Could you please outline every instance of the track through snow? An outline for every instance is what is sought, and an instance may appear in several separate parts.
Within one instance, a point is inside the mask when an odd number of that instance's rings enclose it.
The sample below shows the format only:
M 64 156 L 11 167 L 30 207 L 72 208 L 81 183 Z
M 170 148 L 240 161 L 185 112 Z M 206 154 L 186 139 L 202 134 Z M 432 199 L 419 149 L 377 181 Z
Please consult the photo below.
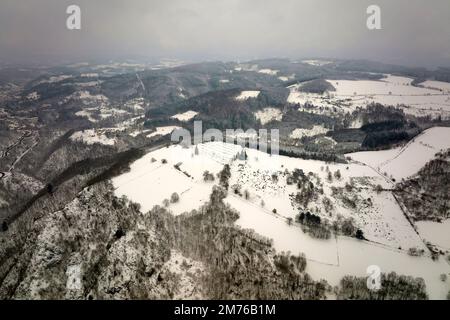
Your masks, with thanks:
M 0 172 L 0 179 L 2 179 L 8 175 L 9 174 L 11 174 L 15 167 L 27 153 L 33 149 L 39 142 L 39 137 L 37 133 L 37 137 L 35 137 L 35 142 L 30 146 L 15 159 L 13 161 L 10 166 L 8 170 L 3 172 Z M 0 158 L 4 158 L 8 156 L 11 151 L 20 145 L 24 143 L 23 142 L 26 138 L 30 138 L 33 136 L 33 132 L 27 130 L 24 133 L 15 143 L 9 146 L 4 150 L 0 156 Z

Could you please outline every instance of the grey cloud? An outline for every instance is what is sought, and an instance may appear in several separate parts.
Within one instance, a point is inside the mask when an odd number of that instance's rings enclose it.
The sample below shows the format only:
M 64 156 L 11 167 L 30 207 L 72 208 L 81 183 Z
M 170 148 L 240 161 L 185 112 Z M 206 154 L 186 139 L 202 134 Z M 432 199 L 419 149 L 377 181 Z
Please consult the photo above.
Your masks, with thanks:
M 242 59 L 254 57 L 294 57 L 314 56 L 344 58 L 362 58 L 402 64 L 431 66 L 450 65 L 450 0 L 436 0 L 428 2 L 420 0 L 213 0 L 132 0 L 128 1 L 110 0 L 80 0 L 76 1 L 58 0 L 2 0 L 0 14 L 0 58 L 5 59 L 21 58 L 28 59 L 39 56 L 51 56 L 70 59 L 78 59 L 82 57 L 103 58 L 132 55 L 151 57 L 166 56 L 170 57 L 202 59 Z M 66 6 L 77 3 L 82 9 L 82 31 L 70 31 L 65 28 Z M 382 30 L 370 31 L 366 28 L 366 7 L 371 4 L 378 4 L 382 10 Z

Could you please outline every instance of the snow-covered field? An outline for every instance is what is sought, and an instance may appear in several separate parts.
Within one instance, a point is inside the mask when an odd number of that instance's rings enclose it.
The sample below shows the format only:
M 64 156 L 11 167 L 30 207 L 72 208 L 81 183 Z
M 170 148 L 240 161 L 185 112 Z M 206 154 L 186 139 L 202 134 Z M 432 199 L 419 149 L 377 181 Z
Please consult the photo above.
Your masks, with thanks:
M 115 108 L 111 108 L 103 107 L 99 109 L 99 114 L 100 118 L 104 119 L 116 116 L 126 115 L 128 113 L 127 111 Z
M 386 75 L 386 77 L 378 81 L 370 80 L 326 80 L 335 87 L 336 91 L 327 92 L 323 94 L 317 94 L 301 92 L 298 90 L 301 84 L 290 86 L 290 94 L 287 100 L 290 103 L 303 105 L 309 103 L 319 108 L 308 109 L 300 108 L 302 110 L 314 113 L 336 113 L 351 112 L 360 107 L 365 107 L 371 103 L 379 103 L 384 105 L 401 106 L 406 113 L 417 115 L 430 115 L 434 116 L 441 115 L 445 117 L 450 116 L 450 93 L 447 91 L 440 91 L 430 88 L 432 83 L 433 88 L 448 88 L 450 84 L 443 82 L 425 82 L 426 87 L 413 86 L 411 83 L 414 79 L 390 75 Z
M 366 238 L 376 242 L 382 243 L 393 248 L 401 247 L 406 250 L 412 247 L 424 247 L 422 242 L 404 216 L 396 201 L 390 192 L 384 192 L 378 193 L 374 191 L 376 184 L 388 188 L 388 182 L 375 171 L 367 166 L 356 164 L 328 164 L 318 161 L 298 159 L 281 156 L 271 156 L 255 150 L 247 150 L 248 161 L 235 161 L 232 166 L 232 174 L 230 185 L 237 184 L 241 186 L 242 191 L 249 190 L 250 194 L 249 201 L 265 210 L 271 211 L 275 208 L 278 215 L 285 218 L 294 218 L 299 212 L 299 207 L 292 199 L 292 195 L 296 194 L 298 188 L 294 185 L 287 185 L 285 170 L 301 169 L 307 174 L 312 171 L 311 181 L 323 189 L 323 194 L 309 204 L 308 209 L 325 220 L 334 221 L 338 213 L 345 218 L 353 218 L 357 226 L 363 230 Z M 344 188 L 346 184 L 352 184 L 355 192 L 346 194 L 350 198 L 356 196 L 357 207 L 352 209 L 333 195 L 333 188 Z M 326 211 L 322 202 L 326 196 L 331 201 L 334 207 L 331 217 Z M 330 182 L 327 179 L 327 168 L 332 174 L 339 170 L 341 177 Z M 272 176 L 273 172 L 278 175 L 278 181 L 273 181 Z M 265 203 L 265 209 L 260 204 L 262 199 Z M 364 200 L 371 199 L 369 204 Z
M 292 74 L 288 76 L 282 75 L 284 76 L 279 76 L 278 79 L 284 82 L 286 82 L 295 78 L 295 74 Z
M 412 257 L 403 252 L 374 244 L 365 242 L 361 242 L 355 239 L 342 237 L 338 237 L 337 242 L 337 247 L 339 258 L 339 265 L 332 265 L 315 261 L 308 261 L 307 267 L 306 271 L 315 279 L 325 279 L 332 285 L 338 285 L 343 276 L 348 275 L 353 275 L 363 277 L 368 277 L 367 268 L 372 265 L 378 266 L 382 272 L 391 272 L 423 278 L 427 288 L 427 292 L 430 299 L 445 299 L 450 288 L 449 282 L 443 282 L 439 279 L 441 274 L 448 274 L 450 271 L 450 265 L 441 257 L 438 261 L 434 261 L 427 257 Z
M 100 80 L 96 80 L 96 81 L 83 82 L 79 82 L 75 83 L 77 86 L 82 87 L 92 87 L 100 85 L 100 84 L 104 82 Z
M 242 91 L 235 99 L 239 101 L 243 101 L 252 98 L 257 98 L 260 93 L 260 91 Z
M 310 137 L 321 134 L 326 134 L 329 130 L 320 125 L 314 125 L 312 129 L 304 129 L 300 128 L 294 129 L 290 135 L 290 138 L 296 139 L 300 139 L 303 137 Z
M 98 107 L 86 108 L 82 110 L 75 113 L 76 116 L 84 117 L 88 119 L 89 121 L 94 123 L 100 121 L 92 116 L 96 115 L 97 115 L 97 117 L 101 119 L 105 119 L 116 116 L 121 116 L 126 115 L 129 113 L 127 111 L 115 108 L 105 107 L 107 106 L 100 106 L 102 107 Z
M 87 118 L 90 122 L 94 122 L 92 123 L 98 122 L 98 120 L 92 117 L 92 113 L 86 110 L 82 110 L 75 113 L 76 116 L 83 117 Z
M 398 181 L 403 178 L 407 178 L 417 173 L 424 165 L 435 157 L 435 154 L 442 150 L 450 148 L 450 128 L 446 127 L 435 127 L 427 130 L 407 143 L 405 146 L 393 149 L 380 151 L 359 152 L 346 155 L 353 160 L 364 163 L 372 167 L 389 177 L 392 177 Z
M 333 63 L 332 61 L 320 60 L 303 60 L 300 62 L 314 66 L 322 66 L 327 65 Z
M 430 242 L 435 245 L 445 250 L 450 250 L 450 218 L 441 223 L 430 221 L 420 221 L 415 223 L 421 235 L 425 240 Z
M 116 124 L 116 127 L 124 130 L 130 127 L 138 125 L 142 122 L 143 122 L 145 117 L 143 115 L 141 116 L 133 117 Z
M 422 86 L 426 88 L 437 90 L 448 93 L 450 93 L 450 83 L 446 82 L 436 81 L 431 80 L 427 80 L 427 81 L 420 83 L 419 86 Z
M 320 161 L 299 159 L 266 154 L 256 150 L 246 149 L 247 160 L 236 160 L 236 155 L 242 150 L 240 146 L 218 142 L 214 142 L 186 148 L 177 145 L 153 151 L 130 165 L 131 171 L 113 179 L 116 195 L 125 195 L 132 200 L 141 204 L 143 213 L 149 210 L 155 205 L 162 205 L 163 199 L 169 199 L 173 191 L 180 195 L 180 202 L 168 204 L 168 210 L 177 215 L 199 207 L 208 200 L 212 187 L 216 182 L 204 182 L 202 173 L 207 170 L 216 175 L 227 162 L 231 167 L 230 190 L 226 201 L 241 214 L 236 223 L 241 227 L 253 229 L 258 233 L 273 240 L 274 248 L 278 251 L 289 251 L 295 254 L 304 252 L 308 260 L 307 270 L 314 279 L 325 279 L 331 284 L 336 285 L 342 277 L 349 274 L 367 277 L 366 270 L 369 265 L 378 265 L 383 272 L 396 271 L 396 273 L 424 277 L 431 298 L 444 298 L 450 288 L 448 283 L 440 282 L 439 275 L 450 272 L 450 266 L 442 259 L 435 262 L 426 255 L 422 257 L 410 257 L 406 251 L 412 247 L 426 250 L 425 245 L 404 216 L 391 192 L 375 192 L 374 186 L 379 184 L 387 189 L 389 183 L 374 170 L 364 164 L 329 164 Z M 310 211 L 332 222 L 338 213 L 344 217 L 352 217 L 369 241 L 362 241 L 342 236 L 325 240 L 316 239 L 304 233 L 296 223 L 288 226 L 286 218 L 294 218 L 300 210 L 290 196 L 298 191 L 296 185 L 287 185 L 285 171 L 291 172 L 295 169 L 302 169 L 312 182 L 323 189 L 323 193 L 307 207 Z M 349 208 L 332 195 L 332 187 L 342 188 L 348 183 L 352 183 L 358 204 L 356 209 Z M 323 197 L 329 197 L 334 207 L 331 215 L 325 211 L 322 202 Z M 248 198 L 234 194 L 233 189 L 237 185 L 250 193 Z M 327 181 L 328 171 L 335 173 L 338 169 L 342 177 Z M 275 172 L 277 179 L 272 179 Z
M 232 160 L 241 150 L 240 146 L 217 142 L 198 145 L 199 155 L 194 154 L 193 148 L 183 148 L 179 146 L 173 146 L 153 152 L 132 164 L 130 172 L 116 178 L 117 187 L 122 186 L 121 181 L 131 180 L 132 184 L 125 183 L 127 189 L 117 189 L 141 204 L 147 212 L 153 205 L 159 204 L 174 192 L 181 194 L 188 193 L 189 197 L 206 199 L 211 186 L 203 184 L 202 175 L 204 170 L 219 172 L 224 163 L 231 163 L 232 176 L 229 185 L 240 185 L 242 193 L 248 189 L 250 196 L 245 202 L 263 212 L 276 209 L 278 217 L 284 220 L 295 217 L 299 212 L 299 205 L 291 198 L 298 192 L 296 185 L 288 185 L 286 170 L 302 169 L 307 174 L 311 171 L 310 180 L 324 191 L 308 205 L 308 210 L 331 222 L 337 218 L 337 213 L 345 218 L 353 218 L 357 226 L 363 230 L 366 238 L 393 248 L 401 247 L 406 250 L 412 247 L 423 248 L 423 243 L 404 216 L 395 199 L 390 192 L 375 192 L 374 187 L 378 184 L 387 189 L 390 183 L 371 168 L 362 164 L 327 164 L 321 161 L 305 160 L 267 154 L 253 149 L 246 149 L 248 160 Z M 344 189 L 346 184 L 351 184 L 356 191 L 345 195 L 353 198 L 357 205 L 354 209 L 334 196 L 333 188 Z M 137 187 L 142 179 L 150 172 L 148 185 L 157 184 L 154 196 L 150 196 L 144 187 Z M 323 198 L 329 198 L 334 208 L 331 214 L 324 209 Z M 334 173 L 339 170 L 341 175 L 339 179 L 327 180 L 328 172 Z M 277 182 L 272 179 L 273 173 L 277 175 Z M 165 158 L 168 163 L 163 165 L 161 160 Z M 180 170 L 172 167 L 177 164 Z M 370 197 L 370 203 L 366 202 Z M 152 162 L 153 157 L 156 161 Z M 261 205 L 262 200 L 265 204 Z
M 258 65 L 256 64 L 240 64 L 234 68 L 234 71 L 238 71 L 238 72 L 242 71 L 257 72 L 258 70 Z
M 281 121 L 282 119 L 282 113 L 279 109 L 273 108 L 264 108 L 263 110 L 255 112 L 254 114 L 257 119 L 260 120 L 261 124 L 263 125 L 272 121 Z
M 126 102 L 124 106 L 132 111 L 137 112 L 143 112 L 144 110 L 145 100 L 142 98 L 134 98 L 136 99 L 132 99 Z
M 30 92 L 32 93 L 28 94 L 26 98 L 29 100 L 36 100 L 40 98 L 40 95 L 36 92 Z
M 149 138 L 157 136 L 163 136 L 171 134 L 174 130 L 179 129 L 181 128 L 177 126 L 166 126 L 164 127 L 157 127 L 155 131 L 147 135 L 147 138 Z
M 273 245 L 278 252 L 289 251 L 293 254 L 305 253 L 308 260 L 307 271 L 315 280 L 325 279 L 332 285 L 337 285 L 344 275 L 367 276 L 366 269 L 373 264 L 379 266 L 382 272 L 394 272 L 424 278 L 431 298 L 444 299 L 449 289 L 448 283 L 443 283 L 439 278 L 440 273 L 450 273 L 450 267 L 442 258 L 437 262 L 432 261 L 429 257 L 410 257 L 406 252 L 374 243 L 364 242 L 351 238 L 341 236 L 327 240 L 314 239 L 303 233 L 299 227 L 287 225 L 285 220 L 273 214 L 268 210 L 264 210 L 247 202 L 241 198 L 233 196 L 226 199 L 229 204 L 240 211 L 240 217 L 237 224 L 244 228 L 254 229 L 257 233 L 273 239 Z
M 55 83 L 60 82 L 64 80 L 69 79 L 73 77 L 72 75 L 61 75 L 57 76 L 52 76 L 47 79 L 39 81 L 38 84 L 47 83 Z
M 61 101 L 61 104 L 65 103 L 71 100 L 77 100 L 81 101 L 86 104 L 87 103 L 97 103 L 101 104 L 108 103 L 109 99 L 105 96 L 100 94 L 95 95 L 91 95 L 90 91 L 84 90 L 82 91 L 77 91 L 70 95 L 66 97 L 65 97 L 64 101 Z
M 257 72 L 264 74 L 276 76 L 278 74 L 279 70 L 265 69 L 261 69 Z
M 109 104 L 109 100 L 106 96 L 99 94 L 95 95 L 91 95 L 89 91 L 86 90 L 82 91 L 78 91 L 66 97 L 61 101 L 57 103 L 61 105 L 71 100 L 79 102 L 86 106 L 82 110 L 75 113 L 75 115 L 86 118 L 90 121 L 94 123 L 100 121 L 98 120 L 114 117 L 121 117 L 125 116 L 130 113 L 125 110 L 110 106 Z M 142 106 L 143 102 L 136 99 L 132 104 L 126 104 L 125 106 L 133 112 L 143 110 Z M 80 85 L 85 86 L 97 85 L 99 82 L 90 82 L 86 83 Z
M 87 129 L 89 130 L 78 131 L 72 134 L 70 138 L 74 141 L 78 141 L 83 142 L 90 145 L 97 143 L 105 145 L 114 145 L 116 141 L 115 140 L 115 139 L 108 138 L 105 134 L 100 133 L 93 129 Z
M 306 257 L 311 260 L 316 260 L 324 263 L 337 264 L 337 251 L 335 239 L 323 240 L 317 240 L 313 239 L 302 231 L 298 226 L 288 226 L 284 217 L 280 215 L 273 214 L 270 208 L 265 208 L 246 200 L 241 197 L 233 195 L 229 195 L 226 201 L 234 208 L 240 212 L 240 218 L 235 223 L 243 228 L 255 230 L 257 233 L 273 240 L 273 246 L 279 252 L 286 252 L 290 251 L 293 254 L 305 253 Z
M 191 110 L 189 110 L 189 111 L 171 116 L 171 118 L 178 119 L 176 120 L 183 121 L 188 121 L 195 117 L 195 116 L 199 113 Z
M 81 76 L 82 77 L 90 78 L 93 77 L 97 77 L 100 75 L 97 73 L 82 73 Z
M 132 137 L 137 137 L 138 135 L 147 133 L 153 131 L 150 129 L 145 129 L 141 130 L 135 130 L 128 134 Z
M 240 146 L 228 145 L 222 148 L 220 142 L 208 144 L 208 149 L 202 145 L 198 146 L 199 155 L 195 154 L 195 148 L 184 148 L 179 145 L 161 149 L 149 153 L 132 164 L 128 172 L 112 180 L 118 196 L 126 195 L 130 199 L 141 204 L 143 213 L 158 205 L 162 205 L 163 199 L 169 199 L 175 191 L 180 197 L 180 201 L 169 205 L 168 209 L 175 214 L 180 214 L 198 208 L 209 199 L 213 183 L 207 183 L 203 181 L 203 172 L 207 170 L 215 175 L 223 168 L 224 163 L 230 162 L 240 149 Z M 162 164 L 163 159 L 168 162 Z M 173 166 L 178 165 L 179 170 Z

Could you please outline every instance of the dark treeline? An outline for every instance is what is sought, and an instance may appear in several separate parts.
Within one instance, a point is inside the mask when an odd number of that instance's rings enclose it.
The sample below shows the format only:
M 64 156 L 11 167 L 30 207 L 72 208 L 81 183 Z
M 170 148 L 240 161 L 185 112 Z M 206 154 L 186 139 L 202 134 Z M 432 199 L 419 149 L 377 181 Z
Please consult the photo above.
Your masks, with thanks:
M 404 127 L 405 123 L 404 121 L 395 120 L 391 120 L 389 121 L 377 122 L 373 123 L 369 123 L 362 126 L 361 129 L 362 130 L 367 133 L 372 132 L 388 130 L 396 130 L 401 129 Z
M 385 146 L 409 140 L 410 138 L 409 134 L 403 130 L 399 132 L 373 132 L 367 135 L 362 144 L 362 148 L 376 148 Z
M 23 205 L 17 212 L 13 214 L 6 220 L 9 225 L 11 223 L 16 219 L 36 202 L 40 198 L 48 193 L 52 193 L 61 185 L 77 176 L 90 175 L 94 176 L 86 182 L 86 186 L 108 179 L 126 170 L 131 162 L 138 159 L 144 155 L 144 151 L 140 149 L 132 149 L 114 155 L 95 158 L 88 158 L 74 163 L 46 184 L 46 186 L 42 189 Z
M 328 162 L 345 163 L 347 162 L 342 158 L 337 155 L 332 153 L 306 152 L 304 152 L 289 150 L 287 150 L 280 148 L 279 153 L 280 155 L 285 156 L 296 158 L 299 158 L 307 160 L 316 160 Z
M 407 208 L 411 218 L 417 221 L 424 220 L 430 220 L 439 222 L 446 219 L 450 218 L 450 151 L 448 150 L 445 152 L 441 152 L 436 155 L 436 158 L 427 163 L 415 176 L 403 181 L 397 185 L 395 192 L 400 198 Z
M 410 276 L 398 275 L 393 272 L 392 273 L 386 274 L 382 273 L 381 276 L 380 290 L 372 290 L 368 288 L 367 281 L 368 281 L 367 277 L 361 277 L 347 276 L 342 279 L 338 290 L 337 297 L 338 299 L 367 300 L 424 300 L 428 299 L 425 283 L 422 278 L 414 278 Z
M 310 93 L 321 94 L 325 93 L 327 91 L 335 91 L 335 87 L 332 85 L 327 81 L 323 79 L 318 79 L 310 81 L 304 83 L 299 87 L 299 91 Z

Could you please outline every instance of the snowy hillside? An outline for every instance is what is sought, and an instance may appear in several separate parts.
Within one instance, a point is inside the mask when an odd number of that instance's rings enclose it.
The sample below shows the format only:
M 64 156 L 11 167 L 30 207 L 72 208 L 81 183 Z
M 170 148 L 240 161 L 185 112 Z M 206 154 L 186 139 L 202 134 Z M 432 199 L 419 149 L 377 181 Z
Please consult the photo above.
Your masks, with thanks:
M 380 151 L 359 152 L 346 155 L 354 160 L 365 164 L 375 169 L 379 172 L 398 181 L 408 178 L 418 172 L 426 163 L 434 158 L 436 153 L 446 149 L 450 148 L 450 128 L 444 127 L 436 127 L 427 130 L 402 147 L 393 149 Z
M 394 106 L 401 105 L 406 113 L 417 115 L 430 115 L 435 116 L 443 113 L 448 118 L 450 111 L 450 94 L 448 90 L 448 83 L 434 81 L 425 83 L 420 87 L 412 85 L 413 79 L 405 77 L 386 75 L 386 77 L 378 81 L 370 80 L 326 80 L 335 87 L 335 91 L 319 94 L 303 92 L 300 91 L 302 84 L 293 85 L 289 87 L 290 94 L 286 102 L 303 105 L 309 103 L 324 110 L 301 108 L 303 110 L 314 113 L 333 113 L 352 112 L 358 107 L 365 107 L 371 103 L 377 103 Z M 435 88 L 444 89 L 441 91 L 435 89 Z
M 450 292 L 450 81 L 450 69 L 393 66 L 369 61 L 305 57 L 295 60 L 278 58 L 243 61 L 211 61 L 186 64 L 177 60 L 88 62 L 71 65 L 26 66 L 0 65 L 0 255 L 0 299 L 278 299 L 445 299 Z M 383 290 L 374 291 L 366 283 L 368 266 L 378 266 L 382 274 Z M 249 147 L 257 143 L 281 154 L 272 155 Z M 196 142 L 201 130 L 204 141 L 190 146 L 189 132 Z M 219 131 L 228 143 L 220 142 Z
M 448 290 L 448 285 L 438 280 L 441 273 L 450 272 L 450 266 L 442 259 L 433 262 L 426 254 L 422 257 L 412 257 L 407 254 L 410 248 L 427 251 L 425 244 L 404 215 L 402 210 L 390 191 L 377 190 L 377 186 L 387 190 L 391 184 L 373 169 L 363 164 L 328 164 L 324 162 L 269 155 L 252 149 L 245 149 L 245 159 L 240 158 L 242 147 L 234 145 L 215 142 L 188 148 L 173 146 L 151 152 L 131 165 L 131 171 L 112 180 L 118 197 L 124 195 L 142 206 L 141 211 L 146 212 L 156 205 L 164 206 L 175 215 L 198 208 L 207 201 L 214 182 L 205 180 L 203 171 L 207 170 L 214 176 L 222 169 L 224 164 L 229 164 L 231 169 L 230 188 L 226 201 L 241 214 L 236 224 L 244 228 L 253 229 L 259 234 L 273 240 L 273 246 L 279 252 L 305 253 L 308 260 L 308 271 L 316 280 L 325 279 L 336 286 L 342 277 L 349 274 L 365 277 L 366 268 L 373 264 L 378 265 L 385 272 L 391 271 L 425 278 L 431 298 L 442 298 Z M 357 227 L 364 232 L 365 241 L 340 235 L 327 239 L 317 239 L 304 232 L 295 219 L 297 214 L 305 210 L 309 210 L 331 224 L 342 219 L 352 219 Z M 315 194 L 308 203 L 298 203 L 298 186 L 288 183 L 290 174 L 300 168 L 314 186 Z M 170 197 L 175 191 L 179 196 L 179 200 L 172 202 Z M 421 141 L 428 141 L 426 134 Z

